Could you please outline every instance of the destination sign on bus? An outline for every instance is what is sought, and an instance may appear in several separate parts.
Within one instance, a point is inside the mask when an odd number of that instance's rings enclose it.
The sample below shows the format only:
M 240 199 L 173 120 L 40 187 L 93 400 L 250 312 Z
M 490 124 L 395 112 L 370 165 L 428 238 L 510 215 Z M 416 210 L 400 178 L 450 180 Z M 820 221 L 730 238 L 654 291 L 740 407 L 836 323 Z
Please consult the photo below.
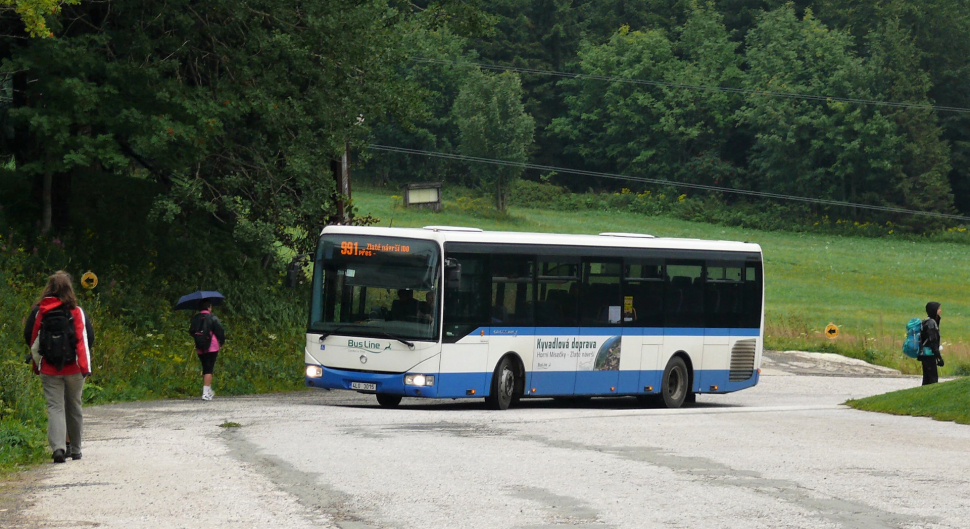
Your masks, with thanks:
M 411 249 L 409 245 L 385 243 L 367 243 L 361 244 L 357 241 L 340 241 L 340 255 L 371 257 L 375 256 L 379 253 L 394 254 L 409 254 Z

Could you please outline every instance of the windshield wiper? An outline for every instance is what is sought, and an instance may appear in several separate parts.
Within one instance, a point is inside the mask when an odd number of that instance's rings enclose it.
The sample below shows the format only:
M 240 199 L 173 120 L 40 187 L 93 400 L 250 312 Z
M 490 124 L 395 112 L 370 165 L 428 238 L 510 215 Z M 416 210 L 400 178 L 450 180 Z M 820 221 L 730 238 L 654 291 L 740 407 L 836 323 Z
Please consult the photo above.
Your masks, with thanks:
M 414 347 L 414 343 L 408 341 L 402 338 L 385 332 L 381 332 L 380 334 L 385 337 L 396 340 L 404 344 L 411 349 L 415 348 Z
M 414 348 L 414 343 L 408 341 L 403 338 L 384 332 L 378 332 L 377 334 L 390 339 L 396 340 L 402 343 L 412 349 Z M 322 332 L 319 339 L 322 340 L 334 334 L 339 331 L 351 327 L 348 325 L 340 325 L 329 331 Z
M 320 340 L 324 339 L 334 334 L 338 331 L 344 329 L 348 327 L 347 325 L 339 325 L 333 329 L 328 331 L 322 332 L 320 336 Z

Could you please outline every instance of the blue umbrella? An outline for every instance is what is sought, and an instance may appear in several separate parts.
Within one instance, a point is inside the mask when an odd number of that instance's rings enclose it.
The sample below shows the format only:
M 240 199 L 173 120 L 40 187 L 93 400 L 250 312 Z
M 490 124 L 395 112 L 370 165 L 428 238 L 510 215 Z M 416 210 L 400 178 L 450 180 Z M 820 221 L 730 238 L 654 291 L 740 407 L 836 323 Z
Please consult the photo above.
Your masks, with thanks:
M 217 291 L 198 291 L 182 296 L 175 305 L 174 310 L 199 310 L 200 304 L 203 300 L 211 301 L 213 305 L 221 305 L 224 300 L 224 296 Z

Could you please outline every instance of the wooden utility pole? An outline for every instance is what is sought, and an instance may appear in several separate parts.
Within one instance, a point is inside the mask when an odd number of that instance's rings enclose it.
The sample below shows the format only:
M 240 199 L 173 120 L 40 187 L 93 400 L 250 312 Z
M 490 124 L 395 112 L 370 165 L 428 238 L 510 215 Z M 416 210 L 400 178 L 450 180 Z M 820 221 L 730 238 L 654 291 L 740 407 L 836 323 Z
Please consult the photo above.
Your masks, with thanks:
M 349 205 L 345 202 L 350 200 L 351 196 L 349 143 L 346 143 L 344 151 L 339 162 L 336 160 L 331 161 L 331 169 L 333 173 L 335 181 L 335 197 L 336 213 L 331 218 L 330 223 L 348 224 L 350 221 L 350 214 Z
M 348 202 L 351 198 L 350 167 L 350 160 L 349 143 L 345 143 L 345 149 L 342 157 L 341 172 L 341 192 Z M 346 203 L 342 208 L 341 218 L 343 223 L 346 224 L 350 222 L 350 213 L 348 205 Z

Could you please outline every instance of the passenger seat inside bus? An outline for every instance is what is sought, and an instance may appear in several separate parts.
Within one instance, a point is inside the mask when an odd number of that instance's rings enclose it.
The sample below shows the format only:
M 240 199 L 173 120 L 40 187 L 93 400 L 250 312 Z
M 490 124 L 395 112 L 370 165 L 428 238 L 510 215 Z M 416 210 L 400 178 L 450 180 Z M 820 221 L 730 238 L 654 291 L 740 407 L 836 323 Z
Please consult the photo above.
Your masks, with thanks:
M 668 312 L 674 313 L 678 313 L 682 312 L 687 291 L 691 290 L 691 278 L 684 276 L 675 276 L 671 278 L 671 289 L 667 298 Z
M 560 290 L 551 290 L 547 292 L 545 301 L 541 301 L 537 304 L 535 318 L 537 326 L 561 326 L 564 324 L 563 317 L 563 301 L 568 298 L 567 292 Z

